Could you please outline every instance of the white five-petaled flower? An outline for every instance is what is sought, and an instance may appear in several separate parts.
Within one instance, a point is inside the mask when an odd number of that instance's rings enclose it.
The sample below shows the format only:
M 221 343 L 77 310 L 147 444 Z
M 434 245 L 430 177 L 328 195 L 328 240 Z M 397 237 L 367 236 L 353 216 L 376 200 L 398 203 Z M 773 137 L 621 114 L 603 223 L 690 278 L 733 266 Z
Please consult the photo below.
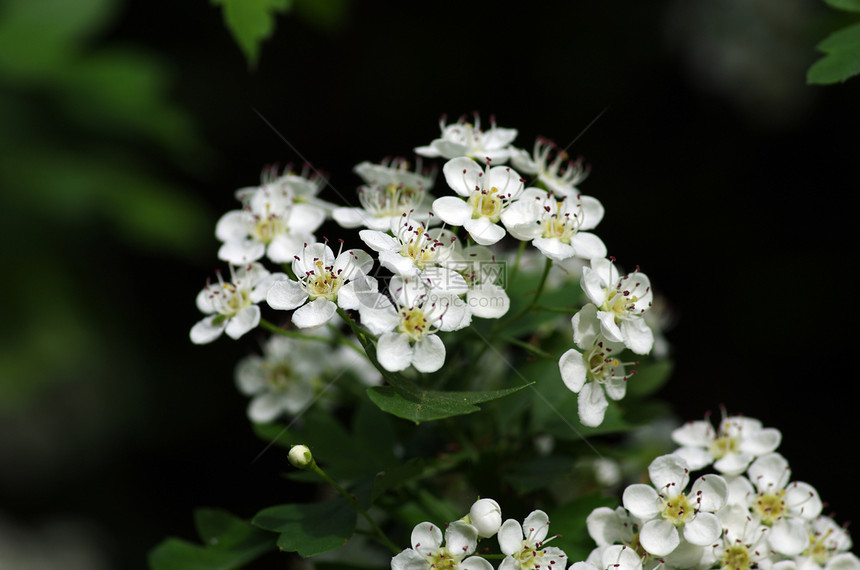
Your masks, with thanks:
M 860 559 L 850 551 L 852 544 L 850 536 L 846 529 L 836 524 L 834 520 L 826 516 L 820 516 L 815 519 L 806 523 L 810 537 L 810 545 L 798 556 L 797 565 L 798 570 L 818 570 L 822 568 L 826 570 L 860 570 Z
M 590 267 L 584 267 L 580 285 L 598 310 L 597 316 L 600 321 L 602 336 L 613 342 L 620 342 L 637 354 L 647 354 L 652 348 L 655 336 L 643 318 L 643 314 L 650 308 L 653 296 L 648 277 L 637 270 L 627 275 L 621 276 L 614 264 L 614 259 L 596 258 L 591 260 Z
M 446 352 L 444 342 L 435 334 L 440 331 L 454 331 L 469 325 L 471 315 L 458 295 L 432 288 L 425 282 L 419 279 L 409 279 L 396 276 L 390 282 L 389 292 L 394 303 L 381 293 L 370 293 L 362 297 L 359 309 L 362 324 L 373 334 L 380 335 L 376 347 L 378 361 L 384 369 L 394 372 L 403 370 L 411 365 L 421 372 L 434 372 L 440 369 L 444 363 Z
M 407 161 L 395 158 L 391 163 L 374 164 L 364 161 L 353 169 L 365 180 L 366 184 L 358 187 L 358 194 L 361 207 L 345 207 L 333 209 L 332 216 L 338 224 L 346 228 L 364 227 L 375 230 L 388 231 L 393 223 L 397 223 L 403 214 L 410 213 L 414 219 L 429 220 L 431 197 L 425 192 L 432 187 L 435 172 L 422 174 L 420 161 L 416 172 L 410 171 Z
M 440 121 L 441 136 L 428 146 L 417 147 L 413 150 L 419 155 L 432 158 L 441 157 L 449 159 L 462 156 L 472 157 L 482 162 L 487 159 L 500 163 L 507 161 L 513 151 L 510 144 L 517 135 L 517 130 L 497 127 L 494 118 L 491 116 L 491 128 L 485 132 L 480 129 L 480 118 L 476 112 L 474 118 L 474 124 L 468 123 L 465 116 L 461 117 L 457 123 L 446 125 L 446 119 L 444 115 Z
M 625 364 L 616 357 L 624 348 L 623 344 L 609 341 L 601 333 L 595 305 L 588 304 L 571 318 L 574 341 L 581 350 L 569 349 L 559 358 L 559 368 L 562 379 L 567 387 L 578 395 L 578 412 L 581 423 L 587 426 L 596 427 L 602 423 L 608 404 L 605 395 L 614 400 L 621 400 L 626 392 L 626 381 L 633 372 L 628 374 L 625 369 Z
M 238 267 L 230 266 L 231 281 L 226 283 L 217 271 L 218 284 L 208 283 L 197 296 L 196 303 L 199 310 L 208 316 L 193 326 L 190 332 L 190 339 L 196 344 L 204 344 L 214 341 L 224 332 L 232 338 L 237 339 L 258 325 L 261 317 L 260 308 L 255 304 L 263 300 L 272 284 L 278 280 L 286 277 L 283 273 L 270 274 L 260 263 L 252 263 Z
M 433 210 L 441 220 L 451 225 L 464 227 L 475 242 L 481 245 L 491 245 L 502 239 L 506 232 L 498 223 L 504 211 L 512 201 L 519 197 L 523 189 L 523 182 L 518 173 L 508 167 L 500 166 L 483 168 L 470 158 L 460 157 L 448 161 L 443 167 L 443 173 L 450 188 L 456 192 L 459 196 L 447 196 L 436 199 L 433 203 Z
M 309 203 L 318 184 L 293 174 L 287 174 L 271 179 L 264 174 L 264 184 L 259 187 L 242 188 L 235 195 L 244 205 L 243 209 L 226 212 L 216 224 L 216 236 L 223 244 L 217 253 L 220 259 L 236 264 L 257 260 L 265 255 L 272 261 L 277 263 L 288 262 L 298 253 L 305 242 L 314 241 L 313 234 L 325 220 L 325 209 L 318 204 Z
M 552 568 L 557 567 L 562 570 L 567 564 L 567 558 L 564 552 L 556 547 L 544 547 L 548 533 L 549 519 L 545 512 L 536 510 L 529 514 L 521 525 L 515 519 L 509 519 L 502 524 L 498 532 L 498 537 L 500 549 L 506 556 L 500 565 L 498 570 L 523 570 L 539 568 Z
M 361 230 L 358 235 L 370 248 L 379 253 L 380 264 L 398 275 L 415 277 L 422 276 L 430 280 L 435 288 L 463 293 L 467 286 L 466 280 L 453 269 L 448 267 L 446 263 L 451 257 L 455 247 L 456 237 L 452 232 L 442 229 L 429 230 L 426 223 L 412 219 L 410 215 L 405 214 L 399 219 L 392 222 L 391 230 L 393 237 L 386 233 L 374 230 Z
M 757 567 L 768 558 L 771 552 L 766 539 L 769 529 L 761 524 L 758 519 L 750 516 L 748 509 L 739 504 L 728 504 L 717 513 L 723 527 L 723 533 L 719 540 L 712 546 L 711 559 L 717 563 L 721 569 L 730 570 L 750 570 Z
M 684 458 L 693 470 L 701 469 L 713 462 L 715 469 L 726 475 L 741 475 L 755 457 L 772 452 L 780 445 L 781 433 L 773 428 L 763 428 L 760 420 L 739 416 L 723 417 L 717 432 L 709 421 L 700 421 L 690 422 L 672 431 L 672 439 L 681 447 L 673 453 Z
M 342 251 L 336 257 L 327 244 L 316 243 L 309 246 L 305 244 L 300 256 L 295 256 L 292 266 L 296 281 L 284 277 L 273 285 L 266 296 L 267 303 L 275 309 L 288 310 L 298 309 L 292 314 L 292 322 L 299 328 L 317 327 L 329 321 L 336 312 L 338 307 L 347 310 L 358 309 L 359 300 L 354 288 L 356 279 L 363 278 L 373 265 L 373 259 L 365 252 L 357 249 Z
M 442 531 L 439 527 L 428 522 L 419 523 L 413 530 L 411 536 L 412 548 L 405 549 L 391 559 L 391 570 L 458 570 L 492 570 L 492 565 L 486 560 L 478 556 L 469 557 L 476 550 L 478 534 L 474 526 L 462 521 L 456 521 L 448 524 L 444 537 L 444 547 Z
M 578 194 L 577 184 L 583 181 L 588 176 L 588 169 L 583 167 L 582 160 L 573 161 L 569 159 L 565 150 L 559 149 L 551 140 L 541 137 L 537 137 L 532 156 L 523 150 L 515 149 L 511 157 L 512 165 L 522 172 L 534 175 L 551 191 L 560 196 L 566 196 Z M 555 150 L 555 156 L 550 162 L 550 155 Z
M 728 489 L 725 479 L 717 475 L 705 475 L 696 480 L 688 495 L 684 492 L 689 481 L 689 470 L 685 460 L 673 455 L 665 455 L 657 458 L 650 464 L 648 470 L 653 486 L 644 484 L 634 484 L 627 487 L 623 494 L 623 506 L 633 515 L 643 521 L 639 536 L 641 546 L 650 554 L 656 556 L 667 556 L 681 544 L 681 532 L 688 543 L 699 546 L 712 545 L 722 533 L 721 523 L 714 513 L 726 504 Z
M 778 552 L 789 556 L 798 554 L 809 546 L 809 536 L 805 523 L 819 516 L 823 507 L 817 491 L 809 484 L 801 482 L 790 482 L 791 472 L 788 463 L 782 455 L 772 452 L 756 459 L 750 466 L 747 473 L 757 492 L 747 492 L 747 500 L 751 511 L 765 525 L 771 527 L 768 540 L 772 548 Z
M 572 194 L 561 199 L 556 198 L 546 191 L 536 188 L 528 188 L 501 214 L 501 220 L 509 232 L 515 237 L 523 241 L 531 240 L 533 245 L 547 257 L 555 261 L 561 261 L 575 256 L 587 260 L 597 257 L 605 257 L 607 253 L 606 247 L 598 236 L 585 230 L 593 229 L 602 219 L 604 210 L 599 201 L 592 197 Z

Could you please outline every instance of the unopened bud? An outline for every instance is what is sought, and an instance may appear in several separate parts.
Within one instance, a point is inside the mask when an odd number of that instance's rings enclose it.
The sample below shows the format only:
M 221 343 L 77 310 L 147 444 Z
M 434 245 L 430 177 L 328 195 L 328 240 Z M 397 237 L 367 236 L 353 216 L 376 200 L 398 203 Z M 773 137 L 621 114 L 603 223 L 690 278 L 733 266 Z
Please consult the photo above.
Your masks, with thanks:
M 290 450 L 288 456 L 290 463 L 294 466 L 301 469 L 305 469 L 313 463 L 313 457 L 308 447 L 304 445 L 293 445 Z
M 477 530 L 480 537 L 485 538 L 489 538 L 497 533 L 502 523 L 501 508 L 495 500 L 484 498 L 477 501 L 473 504 L 470 510 L 469 517 L 471 523 Z

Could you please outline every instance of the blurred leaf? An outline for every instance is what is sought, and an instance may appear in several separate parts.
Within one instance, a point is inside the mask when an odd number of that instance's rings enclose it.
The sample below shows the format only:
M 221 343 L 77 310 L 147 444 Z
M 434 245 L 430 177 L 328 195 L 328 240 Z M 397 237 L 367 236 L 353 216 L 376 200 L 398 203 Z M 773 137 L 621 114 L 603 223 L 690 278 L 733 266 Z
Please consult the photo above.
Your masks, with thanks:
M 112 16 L 119 3 L 114 0 L 13 0 L 5 0 L 0 6 L 0 70 L 5 74 L 24 79 L 40 78 L 57 70 L 76 54 L 81 43 L 105 25 Z
M 481 391 L 459 392 L 425 390 L 415 387 L 408 388 L 380 387 L 368 388 L 368 394 L 371 400 L 381 409 L 394 415 L 417 423 L 473 413 L 480 410 L 475 404 L 481 403 L 504 397 L 517 392 L 529 385 L 523 385 L 517 387 L 492 391 Z
M 807 83 L 814 84 L 831 84 L 844 81 L 851 77 L 860 73 L 860 24 L 855 24 L 832 34 L 816 47 L 827 54 L 811 66 L 807 74 Z
M 832 7 L 839 9 L 850 11 L 856 11 L 860 12 L 860 0 L 823 0 Z
M 586 519 L 593 510 L 599 507 L 615 508 L 619 505 L 617 499 L 603 496 L 597 493 L 593 493 L 582 497 L 552 510 L 550 524 L 551 531 L 562 535 L 552 541 L 551 545 L 562 549 L 570 560 L 585 560 L 596 546 L 593 540 L 587 532 Z
M 290 8 L 291 0 L 211 0 L 216 4 L 222 5 L 225 23 L 242 50 L 250 66 L 253 67 L 257 64 L 261 42 L 271 36 L 275 27 L 276 12 L 285 12 Z
M 311 557 L 338 548 L 347 542 L 354 532 L 357 513 L 347 501 L 341 498 L 323 503 L 275 506 L 260 511 L 251 522 L 257 527 L 281 533 L 276 544 L 284 551 L 295 552 L 304 557 Z
M 669 379 L 673 370 L 674 366 L 673 362 L 669 360 L 649 361 L 642 361 L 640 365 L 636 367 L 637 373 L 630 377 L 627 382 L 627 397 L 644 397 L 652 394 L 662 387 Z
M 423 472 L 425 464 L 423 458 L 413 458 L 403 465 L 394 467 L 379 473 L 373 482 L 370 498 L 371 503 L 375 501 L 388 490 L 408 480 L 418 476 Z
M 343 25 L 346 19 L 348 4 L 347 0 L 295 0 L 295 11 L 305 21 L 321 29 L 335 29 Z
M 197 528 L 206 545 L 202 546 L 183 540 L 173 538 L 165 540 L 149 553 L 149 567 L 153 570 L 230 570 L 239 568 L 265 553 L 275 550 L 275 537 L 271 533 L 260 530 L 226 512 L 212 509 L 199 509 L 195 514 Z
M 536 490 L 548 487 L 557 479 L 569 473 L 573 468 L 575 462 L 574 458 L 563 456 L 537 457 L 523 463 L 514 471 L 505 475 L 505 479 L 510 482 L 517 492 L 522 495 L 530 493 Z

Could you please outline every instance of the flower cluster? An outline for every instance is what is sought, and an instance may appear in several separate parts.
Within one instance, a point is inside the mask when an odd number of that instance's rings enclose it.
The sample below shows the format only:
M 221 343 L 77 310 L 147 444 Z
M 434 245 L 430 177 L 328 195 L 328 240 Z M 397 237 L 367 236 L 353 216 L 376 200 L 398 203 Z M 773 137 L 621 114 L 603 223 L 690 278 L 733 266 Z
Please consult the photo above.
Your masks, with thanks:
M 806 569 L 860 569 L 860 560 L 850 552 L 850 536 L 830 518 L 821 514 L 823 505 L 816 490 L 809 484 L 792 480 L 788 461 L 775 450 L 780 441 L 780 433 L 772 428 L 765 428 L 754 418 L 724 417 L 717 431 L 709 422 L 692 422 L 673 431 L 673 439 L 683 446 L 671 454 L 657 457 L 648 468 L 651 484 L 635 483 L 623 491 L 623 506 L 614 510 L 602 507 L 592 512 L 587 521 L 589 533 L 598 545 L 588 560 L 600 560 L 608 547 L 623 545 L 638 553 L 645 567 L 747 570 L 755 568 Z M 703 474 L 688 488 L 691 469 L 699 469 L 712 463 L 721 474 Z

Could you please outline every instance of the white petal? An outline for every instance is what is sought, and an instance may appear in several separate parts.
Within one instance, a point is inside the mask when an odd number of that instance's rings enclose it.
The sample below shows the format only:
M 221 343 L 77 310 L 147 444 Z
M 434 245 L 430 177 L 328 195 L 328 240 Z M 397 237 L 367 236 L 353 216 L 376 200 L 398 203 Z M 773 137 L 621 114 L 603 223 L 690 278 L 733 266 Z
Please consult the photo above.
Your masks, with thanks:
M 437 526 L 427 522 L 422 522 L 415 526 L 411 534 L 411 544 L 414 550 L 425 556 L 435 553 L 441 545 L 443 537 L 442 532 Z
M 742 453 L 729 453 L 715 462 L 713 467 L 718 471 L 726 475 L 739 475 L 744 472 L 754 457 L 750 454 Z M 691 469 L 697 469 L 697 467 L 691 465 Z
M 361 208 L 349 207 L 351 208 L 337 208 L 333 210 L 332 215 L 333 218 L 341 227 L 349 229 L 363 226 L 367 226 L 366 220 L 372 216 L 366 211 Z
M 575 252 L 576 257 L 583 259 L 589 260 L 597 257 L 601 258 L 606 256 L 608 252 L 604 243 L 599 237 L 592 233 L 588 232 L 580 231 L 571 239 L 571 244 Z
M 478 533 L 476 528 L 472 525 L 460 520 L 449 524 L 445 534 L 445 540 L 446 548 L 451 552 L 454 557 L 459 559 L 473 553 L 477 545 Z
M 236 265 L 250 262 L 262 258 L 266 251 L 266 245 L 249 239 L 247 240 L 225 242 L 219 249 L 218 254 L 218 258 Z
M 722 526 L 717 516 L 708 512 L 701 512 L 696 515 L 694 519 L 684 525 L 684 538 L 689 542 L 695 545 L 704 546 L 712 544 L 719 538 L 722 532 Z
M 219 337 L 223 332 L 227 325 L 226 319 L 216 324 L 213 323 L 214 319 L 223 316 L 219 315 L 210 315 L 197 323 L 193 326 L 190 332 L 190 338 L 193 343 L 198 344 L 205 344 L 213 341 Z
M 507 519 L 501 526 L 497 535 L 500 548 L 502 553 L 510 556 L 518 552 L 522 549 L 523 532 L 519 523 L 513 519 Z
M 400 242 L 395 238 L 381 231 L 369 230 L 366 229 L 359 232 L 359 237 L 372 249 L 377 252 L 389 251 L 393 252 L 399 250 L 400 246 Z
M 304 304 L 308 297 L 307 292 L 296 282 L 289 279 L 282 279 L 273 284 L 266 296 L 266 301 L 269 306 L 275 309 L 282 310 L 292 310 Z
M 684 491 L 689 479 L 688 475 L 689 471 L 688 466 L 684 460 L 674 455 L 665 455 L 657 457 L 653 460 L 648 469 L 650 478 L 656 489 L 660 492 L 668 491 L 669 496 L 675 496 Z
M 821 513 L 823 506 L 819 496 L 815 488 L 806 483 L 800 482 L 794 482 L 786 487 L 785 504 L 792 513 L 808 520 L 813 519 Z
M 587 382 L 580 391 L 578 397 L 578 413 L 580 422 L 585 426 L 596 427 L 602 423 L 608 404 L 603 388 L 599 385 L 593 382 Z
M 322 296 L 309 303 L 304 305 L 295 311 L 292 316 L 292 322 L 299 328 L 311 328 L 320 326 L 328 322 L 334 315 L 337 309 L 337 305 Z
M 615 314 L 604 311 L 597 311 L 597 317 L 600 322 L 601 334 L 610 341 L 624 343 L 625 339 L 619 327 L 615 322 Z
M 674 451 L 673 454 L 680 457 L 686 461 L 691 470 L 698 470 L 712 463 L 713 457 L 707 450 L 697 447 L 689 447 L 685 446 Z
M 672 438 L 678 445 L 685 446 L 708 447 L 716 436 L 713 426 L 709 422 L 703 421 L 691 421 L 672 431 Z
M 377 348 L 377 358 L 381 366 L 389 371 L 394 372 L 400 371 L 406 369 L 411 364 L 413 355 L 413 349 L 410 343 L 407 335 L 395 332 L 389 332 L 381 336 L 378 341 Z
M 241 210 L 234 210 L 226 213 L 219 219 L 216 225 L 215 234 L 218 240 L 223 242 L 242 241 L 249 234 L 249 213 Z
M 625 489 L 622 496 L 622 502 L 624 507 L 633 515 L 643 520 L 647 520 L 657 516 L 660 512 L 658 494 L 652 486 L 644 484 L 632 484 Z
M 225 331 L 227 335 L 234 339 L 239 338 L 254 328 L 259 324 L 261 317 L 260 308 L 256 305 L 251 305 L 242 309 L 234 316 L 230 319 L 226 327 Z
M 359 298 L 361 302 L 359 309 L 361 324 L 367 328 L 372 334 L 378 335 L 392 330 L 399 324 L 400 320 L 395 309 L 388 298 L 379 293 L 371 293 L 373 294 L 364 295 Z
M 607 507 L 598 507 L 589 514 L 586 521 L 589 534 L 598 546 L 606 546 L 618 542 L 625 542 L 632 537 L 632 530 L 624 526 L 622 519 L 616 511 Z
M 573 349 L 569 349 L 563 354 L 559 360 L 559 368 L 562 379 L 566 387 L 574 393 L 580 392 L 587 379 L 586 375 L 587 369 L 581 353 Z
M 267 387 L 266 380 L 266 373 L 264 369 L 264 359 L 256 355 L 252 355 L 241 360 L 237 366 L 235 374 L 237 386 L 240 392 L 246 395 L 251 395 L 262 390 Z
M 405 550 L 393 557 L 390 564 L 391 566 L 391 570 L 427 570 L 429 565 L 423 556 L 413 549 L 405 549 Z
M 783 489 L 790 479 L 791 473 L 787 460 L 778 453 L 770 453 L 760 457 L 749 466 L 748 473 L 749 479 L 756 487 L 760 492 L 777 491 Z
M 546 257 L 555 261 L 563 261 L 572 257 L 577 253 L 572 245 L 563 243 L 557 238 L 546 238 L 540 237 L 533 240 L 533 245 Z
M 767 428 L 755 433 L 746 435 L 746 437 L 742 437 L 740 443 L 740 449 L 745 452 L 755 455 L 761 455 L 772 452 L 778 447 L 781 441 L 781 434 L 778 429 L 771 428 Z
M 396 275 L 411 276 L 418 276 L 419 270 L 412 258 L 406 257 L 397 252 L 389 251 L 381 251 L 379 254 L 379 260 L 381 265 Z
M 266 256 L 272 261 L 276 263 L 291 263 L 297 255 L 301 254 L 304 244 L 314 240 L 314 236 L 308 233 L 277 234 L 269 244 L 266 250 Z
M 303 203 L 296 203 L 290 209 L 287 218 L 287 226 L 290 232 L 299 234 L 312 233 L 316 231 L 322 224 L 325 220 L 325 211 L 321 208 L 314 205 Z
M 672 552 L 680 543 L 680 539 L 678 531 L 674 525 L 667 520 L 659 519 L 655 519 L 649 521 L 644 524 L 640 532 L 640 543 L 647 552 L 655 556 L 665 556 Z
M 496 319 L 505 315 L 508 311 L 510 307 L 510 300 L 505 290 L 497 285 L 491 284 L 483 284 L 474 287 L 467 292 L 467 303 L 473 315 L 480 318 L 492 318 Z
M 597 318 L 597 309 L 595 305 L 591 304 L 587 304 L 571 318 L 571 323 L 573 330 L 573 339 L 576 344 L 584 350 L 590 349 L 593 345 L 594 341 L 600 332 L 600 323 Z
M 523 533 L 526 540 L 533 545 L 544 541 L 548 533 L 549 519 L 546 513 L 540 510 L 535 510 L 530 513 L 523 522 Z
M 714 512 L 725 506 L 728 496 L 728 486 L 726 481 L 722 476 L 710 474 L 701 477 L 694 482 L 691 491 L 691 497 L 695 497 L 701 511 L 710 512 Z
M 768 541 L 774 550 L 778 552 L 789 556 L 798 554 L 804 550 L 809 545 L 809 536 L 804 524 L 800 520 L 793 518 L 784 518 L 774 523 L 768 535 Z
M 654 342 L 654 334 L 643 318 L 636 318 L 622 321 L 620 327 L 625 345 L 636 354 L 647 354 L 653 346 Z
M 590 230 L 596 227 L 602 219 L 604 215 L 604 208 L 600 202 L 594 197 L 582 195 L 580 199 L 582 210 L 582 223 L 579 230 Z M 606 257 L 604 254 L 598 257 Z
M 267 392 L 254 398 L 250 403 L 248 409 L 248 416 L 253 422 L 260 423 L 267 423 L 273 421 L 283 410 L 283 394 Z
M 446 353 L 445 346 L 442 340 L 436 334 L 430 334 L 415 343 L 413 349 L 412 364 L 418 371 L 428 373 L 434 372 L 440 369 L 444 364 Z
M 491 563 L 485 559 L 479 556 L 472 556 L 459 563 L 459 568 L 462 570 L 493 570 Z
M 504 229 L 487 218 L 482 217 L 480 218 L 466 220 L 462 225 L 469 233 L 474 241 L 480 245 L 493 245 L 502 239 L 506 233 Z
M 601 557 L 602 561 L 602 568 L 617 570 L 641 570 L 642 566 L 640 557 L 633 549 L 622 545 L 611 545 L 604 550 Z
M 482 189 L 483 185 L 481 179 L 484 173 L 482 168 L 472 159 L 464 157 L 460 157 L 447 161 L 443 167 L 443 173 L 449 187 L 461 196 L 468 197 L 477 187 Z M 434 202 L 433 211 L 438 213 Z
M 432 209 L 435 214 L 443 221 L 448 224 L 454 226 L 462 226 L 471 219 L 473 209 L 465 201 L 458 197 L 450 196 L 446 196 L 437 199 L 433 202 Z

